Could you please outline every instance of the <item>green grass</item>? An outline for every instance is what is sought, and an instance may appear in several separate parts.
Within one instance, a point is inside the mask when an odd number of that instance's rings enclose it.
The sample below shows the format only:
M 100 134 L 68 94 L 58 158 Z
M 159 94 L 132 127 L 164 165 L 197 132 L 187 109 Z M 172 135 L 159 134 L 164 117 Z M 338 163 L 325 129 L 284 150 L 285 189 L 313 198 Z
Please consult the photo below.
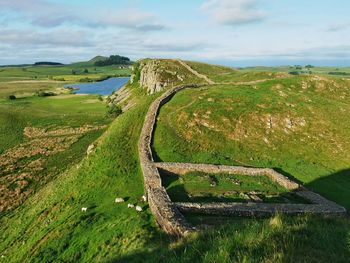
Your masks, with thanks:
M 180 162 L 211 163 L 215 164 L 242 165 L 276 168 L 283 173 L 291 176 L 301 181 L 310 188 L 343 205 L 350 209 L 350 175 L 349 168 L 350 144 L 348 139 L 350 135 L 350 124 L 348 120 L 350 88 L 348 82 L 332 79 L 328 81 L 315 81 L 305 77 L 296 77 L 291 79 L 275 80 L 252 86 L 235 86 L 225 85 L 193 90 L 183 90 L 161 109 L 155 133 L 154 146 L 158 160 Z M 303 81 L 308 83 L 308 89 L 301 88 Z M 293 128 L 288 128 L 288 120 L 292 120 Z M 270 115 L 272 119 L 272 128 L 268 128 Z
M 248 201 L 246 194 L 254 193 L 257 196 L 262 200 L 268 202 L 275 201 L 283 202 L 282 196 L 289 196 L 288 190 L 278 184 L 273 182 L 266 176 L 250 176 L 235 174 L 209 174 L 198 172 L 193 172 L 180 175 L 165 173 L 162 176 L 162 181 L 164 186 L 167 190 L 172 201 L 177 202 L 186 202 L 190 201 L 197 202 L 210 202 L 217 201 L 221 202 L 240 201 Z
M 97 95 L 61 95 L 52 97 L 26 97 L 11 101 L 6 99 L 0 100 L 0 134 L 2 134 L 0 141 L 0 153 L 13 146 L 23 141 L 23 129 L 26 127 L 33 127 L 64 126 L 77 127 L 89 124 L 101 125 L 109 123 L 111 119 L 106 117 L 107 108 L 103 102 L 99 101 Z
M 128 203 L 140 203 L 139 199 L 143 192 L 143 186 L 137 151 L 137 144 L 144 117 L 150 103 L 154 97 L 143 98 L 134 108 L 117 118 L 100 140 L 97 151 L 83 160 L 79 167 L 73 167 L 63 175 L 46 186 L 15 211 L 1 219 L 1 232 L 0 253 L 6 257 L 7 262 L 49 262 L 53 261 L 96 262 L 161 262 L 165 260 L 171 262 L 259 262 L 263 261 L 282 262 L 296 260 L 301 262 L 314 259 L 320 262 L 343 262 L 349 256 L 349 222 L 342 220 L 331 220 L 303 217 L 262 220 L 233 220 L 227 225 L 180 240 L 173 240 L 163 235 L 159 230 L 145 205 L 145 212 L 138 214 L 133 210 L 127 209 L 126 204 L 117 205 L 113 202 L 115 197 L 128 197 Z M 80 207 L 88 207 L 88 213 L 81 213 Z
M 131 91 L 136 103 L 134 107 L 117 118 L 99 140 L 96 151 L 43 187 L 21 206 L 0 218 L 0 254 L 6 262 L 229 262 L 347 262 L 350 256 L 350 223 L 348 219 L 328 219 L 304 216 L 292 217 L 276 216 L 270 219 L 259 220 L 253 219 L 233 219 L 221 221 L 214 219 L 221 226 L 181 239 L 173 239 L 163 234 L 155 223 L 147 205 L 141 203 L 139 199 L 143 193 L 143 182 L 139 163 L 137 146 L 144 118 L 150 104 L 157 95 L 146 96 L 135 83 Z M 176 158 L 189 160 L 187 153 L 178 151 L 183 145 L 181 140 L 174 140 L 173 154 Z M 187 217 L 197 225 L 211 220 L 195 214 Z M 145 212 L 139 213 L 126 207 L 127 203 L 137 203 L 143 206 Z M 232 156 L 223 156 L 216 152 L 218 162 L 232 163 Z M 202 160 L 214 160 L 214 155 L 202 152 L 193 157 L 201 156 Z M 123 197 L 128 199 L 126 203 L 118 205 L 113 202 L 116 197 Z M 188 104 L 197 96 L 189 93 Z M 81 212 L 81 207 L 89 207 L 86 213 Z M 181 95 L 188 91 L 176 95 L 169 105 Z M 221 87 L 225 97 L 230 93 Z M 243 97 L 248 94 L 241 90 Z M 190 155 L 197 153 L 191 150 Z M 222 143 L 218 139 L 217 146 Z M 168 147 L 164 152 L 170 151 Z M 166 138 L 171 139 L 171 134 Z
M 78 163 L 86 153 L 86 150 L 90 144 L 102 135 L 108 125 L 113 119 L 107 116 L 107 108 L 106 104 L 98 99 L 99 95 L 60 95 L 52 97 L 43 97 L 31 96 L 19 98 L 15 100 L 0 99 L 0 155 L 4 155 L 12 164 L 6 164 L 6 160 L 0 162 L 0 181 L 5 190 L 2 194 L 1 201 L 7 209 L 13 209 L 24 201 L 33 191 L 37 191 L 46 184 L 70 167 Z M 24 128 L 31 127 L 52 131 L 70 128 L 76 128 L 85 127 L 86 125 L 99 126 L 99 129 L 80 133 L 79 135 L 75 135 L 73 143 L 65 146 L 65 142 L 70 143 L 71 135 L 58 136 L 60 142 L 55 145 L 50 142 L 57 140 L 57 136 L 53 135 L 35 139 L 27 138 L 24 134 Z M 53 153 L 45 154 L 45 148 Z M 26 183 L 24 189 L 19 185 Z M 62 144 L 63 150 L 60 150 L 61 145 L 58 144 Z M 7 152 L 12 153 L 7 156 Z M 10 167 L 14 165 L 14 169 Z

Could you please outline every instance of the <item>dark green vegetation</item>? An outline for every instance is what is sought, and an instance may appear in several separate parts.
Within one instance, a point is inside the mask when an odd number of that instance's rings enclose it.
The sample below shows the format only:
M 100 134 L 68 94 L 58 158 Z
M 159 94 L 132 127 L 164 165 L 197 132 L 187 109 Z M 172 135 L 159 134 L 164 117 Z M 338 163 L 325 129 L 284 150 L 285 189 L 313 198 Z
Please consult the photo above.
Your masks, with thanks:
M 54 62 L 36 62 L 35 64 L 34 62 L 34 66 L 54 66 L 63 65 L 62 63 Z
M 210 224 L 221 225 L 184 239 L 172 239 L 161 233 L 145 204 L 139 200 L 143 192 L 143 183 L 139 164 L 137 146 L 143 121 L 149 105 L 159 94 L 147 97 L 135 82 L 130 88 L 135 106 L 118 117 L 98 141 L 98 145 L 94 153 L 84 158 L 78 166 L 73 166 L 41 189 L 15 210 L 3 215 L 0 221 L 1 240 L 0 245 L 0 253 L 7 262 L 347 262 L 350 256 L 350 222 L 346 219 L 326 219 L 306 216 L 294 217 L 286 217 L 276 216 L 270 219 L 259 220 L 251 219 L 225 219 L 195 216 L 187 216 L 195 225 Z M 138 203 L 144 208 L 144 212 L 138 213 L 133 209 L 127 209 L 127 203 Z M 174 155 L 177 159 L 182 153 L 177 153 L 183 141 L 179 140 L 179 144 L 174 144 Z M 125 204 L 114 204 L 115 197 L 123 197 L 128 200 Z M 223 162 L 225 155 L 218 151 L 216 155 L 218 162 Z M 184 91 L 175 96 L 169 105 L 180 96 L 191 91 Z M 212 155 L 199 152 L 197 156 L 203 156 L 203 160 Z M 248 94 L 258 101 L 259 96 L 252 92 Z M 52 100 L 58 97 L 36 98 L 35 99 Z M 249 87 L 236 87 L 235 89 L 249 90 Z M 83 206 L 88 208 L 86 213 L 80 211 Z M 185 155 L 181 157 L 189 161 L 191 157 Z M 229 157 L 225 162 L 234 163 Z M 188 93 L 192 98 L 196 98 L 195 94 Z M 217 145 L 222 144 L 217 136 Z
M 283 187 L 273 182 L 267 176 L 251 176 L 231 174 L 209 174 L 198 172 L 194 172 L 183 175 L 179 175 L 163 172 L 162 175 L 162 181 L 164 186 L 167 190 L 172 201 L 177 202 L 243 202 L 252 201 L 282 203 L 288 202 L 301 203 L 305 203 L 305 200 L 298 197 Z
M 115 55 L 111 55 L 110 57 L 105 59 L 101 59 L 95 62 L 94 65 L 97 66 L 101 66 L 118 65 L 129 65 L 132 63 L 129 58 L 123 56 Z

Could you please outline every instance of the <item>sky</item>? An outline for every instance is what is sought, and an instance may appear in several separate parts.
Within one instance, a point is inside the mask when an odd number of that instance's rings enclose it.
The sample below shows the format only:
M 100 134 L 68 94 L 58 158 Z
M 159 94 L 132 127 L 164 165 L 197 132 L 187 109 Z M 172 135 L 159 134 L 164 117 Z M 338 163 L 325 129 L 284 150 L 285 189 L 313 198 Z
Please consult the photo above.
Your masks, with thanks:
M 0 64 L 32 63 L 38 61 L 52 61 L 66 63 L 87 60 L 97 55 L 108 55 L 117 54 L 127 56 L 134 60 L 147 57 L 156 58 L 177 58 L 209 62 L 234 66 L 248 66 L 263 65 L 267 66 L 309 64 L 327 66 L 350 66 L 350 0 L 186 0 L 13 0 L 0 0 Z

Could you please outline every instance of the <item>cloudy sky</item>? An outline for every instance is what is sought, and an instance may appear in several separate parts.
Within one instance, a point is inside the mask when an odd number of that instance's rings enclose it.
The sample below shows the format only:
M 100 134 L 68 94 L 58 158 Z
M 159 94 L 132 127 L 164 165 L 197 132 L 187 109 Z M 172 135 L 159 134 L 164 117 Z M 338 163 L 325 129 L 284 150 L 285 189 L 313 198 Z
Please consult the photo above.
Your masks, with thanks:
M 186 0 L 167 1 L 163 0 L 0 0 L 0 64 L 31 63 L 37 61 L 56 61 L 65 63 L 89 59 L 96 55 L 120 54 L 135 59 L 146 57 L 167 57 L 189 59 L 226 64 L 234 66 L 261 65 L 306 64 L 350 66 L 350 0 Z

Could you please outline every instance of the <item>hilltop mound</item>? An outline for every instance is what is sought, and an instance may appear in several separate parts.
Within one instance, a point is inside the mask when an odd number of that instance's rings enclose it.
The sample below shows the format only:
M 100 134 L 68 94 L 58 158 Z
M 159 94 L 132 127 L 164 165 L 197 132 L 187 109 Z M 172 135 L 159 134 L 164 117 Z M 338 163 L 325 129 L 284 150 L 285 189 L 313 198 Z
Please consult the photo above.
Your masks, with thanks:
M 104 61 L 108 59 L 108 57 L 97 55 L 99 56 L 96 56 L 88 61 L 89 63 L 93 64 L 100 61 Z

